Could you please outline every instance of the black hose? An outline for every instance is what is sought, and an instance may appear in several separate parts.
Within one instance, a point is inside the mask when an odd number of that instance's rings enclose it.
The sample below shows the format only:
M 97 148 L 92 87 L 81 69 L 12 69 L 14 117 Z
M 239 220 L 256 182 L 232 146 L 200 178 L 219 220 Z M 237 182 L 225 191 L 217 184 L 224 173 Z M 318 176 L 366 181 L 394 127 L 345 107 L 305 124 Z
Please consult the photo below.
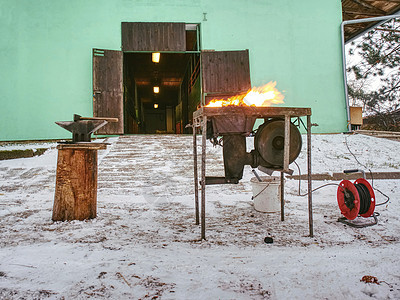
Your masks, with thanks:
M 354 184 L 358 192 L 360 200 L 360 209 L 359 214 L 362 214 L 360 215 L 367 213 L 370 208 L 371 202 L 371 197 L 368 189 L 364 184 L 358 183 L 359 184 Z

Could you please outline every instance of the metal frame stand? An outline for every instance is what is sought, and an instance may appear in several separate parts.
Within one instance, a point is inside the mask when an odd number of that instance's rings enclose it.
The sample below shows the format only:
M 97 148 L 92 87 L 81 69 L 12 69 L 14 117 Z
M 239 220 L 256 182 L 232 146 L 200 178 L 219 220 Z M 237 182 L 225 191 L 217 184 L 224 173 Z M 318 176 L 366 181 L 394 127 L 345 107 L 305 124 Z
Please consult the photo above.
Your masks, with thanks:
M 207 120 L 213 118 L 213 116 L 221 115 L 220 108 L 214 108 L 202 107 L 193 113 L 193 146 L 194 168 L 195 204 L 195 215 L 196 225 L 201 224 L 201 239 L 205 241 L 206 237 L 205 230 L 206 224 L 205 220 L 206 216 L 205 212 L 206 202 L 206 148 Z M 311 168 L 311 108 L 261 107 L 259 108 L 250 108 L 248 114 L 261 118 L 266 118 L 275 117 L 285 119 L 285 134 L 284 155 L 283 170 L 276 170 L 281 172 L 281 221 L 284 221 L 284 173 L 289 173 L 293 172 L 289 168 L 290 138 L 290 124 L 291 118 L 306 116 L 307 118 L 307 161 L 308 199 L 309 231 L 309 236 L 313 237 L 312 191 Z M 201 160 L 201 179 L 199 183 L 197 154 L 197 146 L 196 131 L 197 127 L 202 129 Z M 201 190 L 201 205 L 199 203 L 199 184 Z M 201 217 L 199 209 L 201 207 Z

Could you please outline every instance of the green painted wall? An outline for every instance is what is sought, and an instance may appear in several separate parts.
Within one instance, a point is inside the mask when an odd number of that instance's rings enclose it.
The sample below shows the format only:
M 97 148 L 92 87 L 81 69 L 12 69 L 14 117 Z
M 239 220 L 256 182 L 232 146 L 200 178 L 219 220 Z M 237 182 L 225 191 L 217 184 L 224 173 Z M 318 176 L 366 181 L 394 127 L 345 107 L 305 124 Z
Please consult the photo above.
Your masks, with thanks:
M 249 49 L 252 85 L 260 85 L 276 79 L 278 89 L 285 91 L 285 106 L 311 107 L 313 112 L 312 121 L 320 124 L 313 132 L 339 132 L 346 129 L 345 103 L 341 71 L 340 42 L 341 2 L 329 0 L 201 0 L 197 1 L 189 0 L 83 0 L 0 0 L 0 101 L 1 105 L 0 140 L 13 140 L 67 138 L 71 135 L 53 123 L 59 120 L 71 120 L 74 112 L 89 117 L 92 113 L 92 48 L 121 49 L 121 21 L 201 23 L 202 49 L 229 50 Z M 205 22 L 203 13 L 207 13 Z

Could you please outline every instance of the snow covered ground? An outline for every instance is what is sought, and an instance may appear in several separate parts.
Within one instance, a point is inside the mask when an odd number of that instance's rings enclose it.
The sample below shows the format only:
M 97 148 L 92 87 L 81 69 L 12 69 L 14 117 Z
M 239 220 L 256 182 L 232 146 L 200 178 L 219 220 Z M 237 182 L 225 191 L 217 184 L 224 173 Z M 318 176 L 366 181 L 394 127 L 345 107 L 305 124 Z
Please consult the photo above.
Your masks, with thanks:
M 314 223 L 314 238 L 308 237 L 307 197 L 298 196 L 298 181 L 287 179 L 285 189 L 285 222 L 280 222 L 280 213 L 263 213 L 254 211 L 250 181 L 252 175 L 250 166 L 245 168 L 244 179 L 237 185 L 207 186 L 207 241 L 200 241 L 200 227 L 194 224 L 192 136 L 164 135 L 138 135 L 107 139 L 111 146 L 99 153 L 98 212 L 96 219 L 84 221 L 51 222 L 54 194 L 57 151 L 54 144 L 41 156 L 0 162 L 0 299 L 229 299 L 400 299 L 400 253 L 399 180 L 374 180 L 374 186 L 390 196 L 390 203 L 376 208 L 380 215 L 378 225 L 361 229 L 353 228 L 337 222 L 340 212 L 336 202 L 336 186 L 328 186 L 313 193 Z M 312 137 L 313 173 L 340 172 L 344 169 L 369 168 L 373 171 L 398 172 L 400 168 L 399 142 L 358 135 L 339 135 L 316 135 Z M 208 142 L 207 155 L 207 175 L 223 175 L 222 152 L 220 147 L 214 148 Z M 297 161 L 302 171 L 306 172 L 306 152 L 304 148 Z M 366 283 L 360 280 L 366 275 L 375 276 L 380 283 Z M 273 237 L 273 244 L 263 243 L 266 236 Z M 329 182 L 313 181 L 313 188 Z M 307 193 L 305 180 L 300 193 Z M 377 193 L 377 203 L 386 199 Z M 248 145 L 251 150 L 252 139 L 248 138 Z M 364 166 L 359 165 L 350 150 Z

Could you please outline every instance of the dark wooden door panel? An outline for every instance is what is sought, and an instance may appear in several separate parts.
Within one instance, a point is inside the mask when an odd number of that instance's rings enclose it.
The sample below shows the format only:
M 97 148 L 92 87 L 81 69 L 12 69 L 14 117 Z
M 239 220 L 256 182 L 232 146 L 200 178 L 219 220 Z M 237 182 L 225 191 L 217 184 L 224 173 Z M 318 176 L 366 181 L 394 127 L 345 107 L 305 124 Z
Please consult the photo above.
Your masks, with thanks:
M 203 92 L 207 94 L 206 101 L 216 97 L 232 96 L 238 94 L 246 92 L 251 88 L 249 60 L 249 54 L 247 49 L 242 51 L 203 51 L 201 54 Z
M 186 51 L 186 38 L 185 23 L 170 23 L 148 22 L 122 22 L 121 26 L 122 40 L 122 51 Z
M 110 123 L 103 127 L 97 132 L 100 134 L 124 134 L 123 105 L 123 91 L 122 80 L 123 76 L 122 67 L 122 52 L 118 51 L 98 49 L 93 49 L 93 113 L 94 117 L 114 117 L 120 120 L 116 123 Z

